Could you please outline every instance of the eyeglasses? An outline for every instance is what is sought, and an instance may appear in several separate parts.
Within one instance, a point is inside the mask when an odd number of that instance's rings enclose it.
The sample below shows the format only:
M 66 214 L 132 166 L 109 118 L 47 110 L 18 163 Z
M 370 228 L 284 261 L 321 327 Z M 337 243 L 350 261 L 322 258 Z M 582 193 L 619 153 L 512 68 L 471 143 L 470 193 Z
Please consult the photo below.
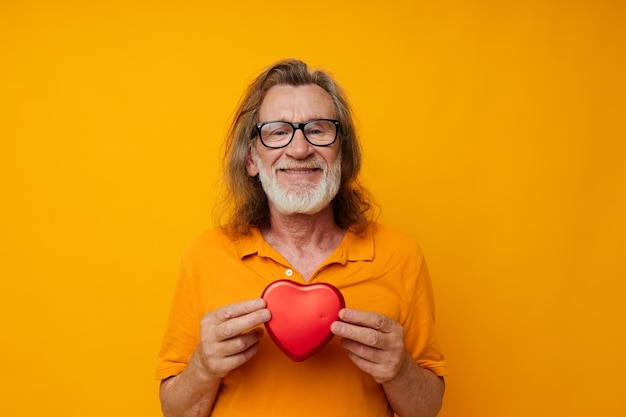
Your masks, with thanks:
M 262 144 L 269 148 L 282 148 L 287 146 L 291 142 L 295 135 L 296 130 L 302 130 L 305 139 L 312 145 L 322 147 L 332 145 L 336 140 L 340 124 L 338 120 L 324 119 L 317 119 L 302 123 L 294 123 L 282 121 L 274 121 L 257 123 L 256 125 Z

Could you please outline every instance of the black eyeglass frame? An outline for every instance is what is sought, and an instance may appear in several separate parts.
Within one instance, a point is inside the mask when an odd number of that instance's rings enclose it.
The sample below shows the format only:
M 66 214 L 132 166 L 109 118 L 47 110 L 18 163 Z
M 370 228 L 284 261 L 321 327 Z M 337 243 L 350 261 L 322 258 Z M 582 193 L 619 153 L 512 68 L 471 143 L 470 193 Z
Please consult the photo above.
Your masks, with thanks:
M 256 123 L 256 127 L 258 132 L 259 138 L 261 142 L 265 147 L 273 149 L 278 149 L 283 148 L 287 146 L 292 142 L 294 137 L 297 130 L 301 130 L 306 141 L 312 145 L 318 147 L 326 147 L 331 145 L 335 143 L 337 139 L 340 128 L 340 123 L 338 120 L 330 119 L 316 119 L 301 123 L 295 123 L 279 120 Z M 261 131 L 262 127 L 266 125 L 272 123 L 285 123 L 291 125 L 293 128 L 292 136 L 286 144 L 279 146 L 270 146 L 263 141 Z M 326 144 L 316 144 L 310 141 L 306 135 L 304 127 L 311 123 L 318 122 L 320 121 L 327 121 L 331 122 L 336 126 L 335 135 L 334 139 L 330 142 Z

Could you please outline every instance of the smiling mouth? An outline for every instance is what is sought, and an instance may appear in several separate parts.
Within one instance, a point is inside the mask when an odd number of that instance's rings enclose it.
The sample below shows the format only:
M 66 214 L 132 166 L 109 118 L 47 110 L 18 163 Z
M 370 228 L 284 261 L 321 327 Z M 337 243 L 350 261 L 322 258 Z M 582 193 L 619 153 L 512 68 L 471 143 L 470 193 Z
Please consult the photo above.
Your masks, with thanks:
M 321 169 L 316 167 L 313 167 L 309 168 L 279 168 L 279 171 L 283 172 L 296 173 L 306 173 L 315 172 L 320 170 Z

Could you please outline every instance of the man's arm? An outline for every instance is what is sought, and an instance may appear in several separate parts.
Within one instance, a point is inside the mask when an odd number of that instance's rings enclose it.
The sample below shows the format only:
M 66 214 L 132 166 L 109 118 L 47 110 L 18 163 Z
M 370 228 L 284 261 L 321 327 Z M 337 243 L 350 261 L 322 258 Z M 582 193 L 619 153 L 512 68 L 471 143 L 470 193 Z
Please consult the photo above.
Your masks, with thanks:
M 259 340 L 263 335 L 263 330 L 258 326 L 268 321 L 271 316 L 263 299 L 254 299 L 222 307 L 205 315 L 201 322 L 201 340 L 182 374 L 163 380 L 160 387 L 160 399 L 164 417 L 207 417 L 212 409 L 223 377 L 246 362 L 256 354 Z
M 184 371 L 180 374 L 166 379 L 161 382 L 160 389 L 160 398 L 163 416 L 166 417 L 205 417 L 209 415 L 217 395 L 222 378 L 209 377 L 201 368 L 198 357 L 201 354 L 197 348 Z
M 405 350 L 403 328 L 399 323 L 381 314 L 350 309 L 342 309 L 339 315 L 340 321 L 334 322 L 331 328 L 333 333 L 344 338 L 342 343 L 352 361 L 363 371 L 371 375 L 375 381 L 382 385 L 390 405 L 396 414 L 402 417 L 435 417 L 440 410 L 444 391 L 444 381 L 430 371 L 420 367 Z
M 402 417 L 407 416 L 436 416 L 441 409 L 443 396 L 445 388 L 445 383 L 443 377 L 439 377 L 431 371 L 420 367 L 407 353 L 406 364 L 403 371 L 394 379 L 390 381 L 382 383 L 386 396 L 392 408 L 396 414 Z

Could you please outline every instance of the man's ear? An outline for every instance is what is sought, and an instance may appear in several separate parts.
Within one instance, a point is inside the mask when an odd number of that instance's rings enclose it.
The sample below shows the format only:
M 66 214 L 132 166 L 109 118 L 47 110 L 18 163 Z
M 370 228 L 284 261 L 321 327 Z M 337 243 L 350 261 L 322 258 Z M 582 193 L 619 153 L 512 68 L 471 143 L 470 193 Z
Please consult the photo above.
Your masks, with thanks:
M 250 147 L 249 146 L 246 158 L 246 169 L 248 173 L 251 177 L 256 177 L 259 173 L 259 168 L 254 160 L 252 156 L 252 148 Z M 250 146 L 254 146 L 254 143 L 253 145 Z

